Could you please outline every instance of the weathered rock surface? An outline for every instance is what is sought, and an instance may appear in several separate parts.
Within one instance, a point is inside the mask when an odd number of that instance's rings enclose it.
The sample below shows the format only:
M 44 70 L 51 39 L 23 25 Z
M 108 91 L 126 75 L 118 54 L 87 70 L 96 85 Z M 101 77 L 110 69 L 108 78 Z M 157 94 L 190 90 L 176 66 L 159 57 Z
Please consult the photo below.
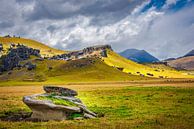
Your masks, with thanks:
M 43 88 L 46 93 L 54 93 L 58 95 L 67 96 L 76 96 L 79 94 L 75 91 L 67 88 L 62 87 L 50 86 L 44 86 Z
M 13 45 L 12 43 L 12 47 L 10 47 L 8 54 L 3 56 L 2 59 L 2 66 L 0 66 L 1 70 L 1 72 L 6 71 L 12 70 L 13 68 L 18 67 L 21 65 L 19 64 L 21 61 L 29 59 L 31 55 L 35 56 L 40 57 L 40 50 L 36 49 L 30 48 L 26 46 L 18 44 L 19 45 Z M 29 70 L 33 69 L 36 66 L 30 65 L 29 66 Z
M 27 62 L 25 65 L 25 66 L 27 69 L 28 70 L 32 70 L 36 68 L 36 65 L 31 63 L 32 62 Z
M 59 120 L 74 119 L 93 118 L 97 117 L 97 115 L 91 111 L 87 109 L 80 99 L 73 97 L 77 95 L 77 92 L 73 90 L 67 88 L 50 86 L 44 86 L 44 90 L 47 92 L 43 94 L 37 94 L 29 96 L 25 96 L 23 97 L 23 101 L 32 111 L 33 112 L 31 118 L 35 119 L 44 120 Z M 56 104 L 56 100 L 61 102 L 61 104 Z M 78 116 L 74 118 L 74 114 L 78 114 Z M 63 104 L 62 102 L 67 103 L 67 104 Z M 48 98 L 46 99 L 40 99 L 42 98 Z M 69 103 L 71 104 L 68 105 L 68 102 Z
M 98 45 L 96 46 L 88 47 L 78 51 L 73 51 L 65 54 L 59 55 L 54 56 L 48 59 L 57 60 L 66 60 L 66 61 L 79 59 L 83 58 L 92 57 L 107 57 L 107 49 L 113 50 L 112 49 L 110 45 Z

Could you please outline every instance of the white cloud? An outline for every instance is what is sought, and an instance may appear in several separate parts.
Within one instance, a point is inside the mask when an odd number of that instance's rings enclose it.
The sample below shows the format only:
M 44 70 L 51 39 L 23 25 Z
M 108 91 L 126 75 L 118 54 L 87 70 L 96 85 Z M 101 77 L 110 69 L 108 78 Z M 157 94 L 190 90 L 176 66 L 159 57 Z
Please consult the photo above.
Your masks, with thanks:
M 181 0 L 166 0 L 165 5 L 164 4 L 163 9 L 167 9 L 168 8 L 172 5 L 174 5 L 179 1 Z
M 176 4 L 177 1 L 180 1 L 178 0 L 166 0 L 166 3 L 167 5 Z
M 28 11 L 32 11 L 35 5 L 35 4 L 32 0 L 31 4 L 27 3 L 26 4 L 25 8 L 24 5 L 15 3 L 13 11 L 8 11 L 7 15 L 0 14 L 2 18 L 0 18 L 0 25 L 4 18 L 9 21 L 13 21 L 15 26 L 4 28 L 1 29 L 1 34 L 17 34 L 21 36 L 34 39 L 42 42 L 48 45 L 57 47 L 61 49 L 80 49 L 87 46 L 99 44 L 111 44 L 116 51 L 120 51 L 129 48 L 133 48 L 144 49 L 148 51 L 155 56 L 162 59 L 169 57 L 177 57 L 183 55 L 191 49 L 194 49 L 194 39 L 193 35 L 194 31 L 193 24 L 192 22 L 194 21 L 193 14 L 194 9 L 193 6 L 183 9 L 177 12 L 170 13 L 163 10 L 163 12 L 156 11 L 156 9 L 152 8 L 145 12 L 140 14 L 140 10 L 149 3 L 145 2 L 133 9 L 132 13 L 130 13 L 125 17 L 118 21 L 113 23 L 102 25 L 95 25 L 91 24 L 95 18 L 96 15 L 87 15 L 79 14 L 71 17 L 60 19 L 44 19 L 32 21 L 27 21 L 23 16 L 27 16 Z M 73 5 L 67 10 L 74 11 L 80 8 L 79 4 L 74 7 Z M 0 8 L 0 13 L 6 8 L 10 8 L 13 6 L 7 3 L 4 9 Z M 59 7 L 56 4 L 55 7 Z M 173 3 L 171 0 L 171 4 Z

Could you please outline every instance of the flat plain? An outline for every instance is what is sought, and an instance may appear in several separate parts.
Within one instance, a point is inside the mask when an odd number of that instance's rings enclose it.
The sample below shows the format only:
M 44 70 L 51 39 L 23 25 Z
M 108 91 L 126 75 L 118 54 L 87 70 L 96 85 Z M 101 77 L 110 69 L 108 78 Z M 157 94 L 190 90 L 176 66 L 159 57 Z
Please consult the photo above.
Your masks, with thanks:
M 194 125 L 194 84 L 193 80 L 179 79 L 160 80 L 151 80 L 127 82 L 119 82 L 97 83 L 73 83 L 59 86 L 67 87 L 78 91 L 78 97 L 87 105 L 89 109 L 99 114 L 102 114 L 103 117 L 93 119 L 77 120 L 56 121 L 40 122 L 26 122 L 22 121 L 18 122 L 4 121 L 0 121 L 0 128 L 6 129 L 7 128 L 24 128 L 22 129 L 31 128 L 46 129 L 63 128 L 76 129 L 93 128 L 91 129 L 99 128 L 103 129 L 107 128 L 113 129 L 144 128 L 151 129 L 149 128 L 171 129 L 192 129 Z M 38 93 L 43 93 L 42 84 L 33 85 L 11 86 L 1 86 L 0 89 L 0 116 L 7 116 L 13 113 L 22 112 L 32 112 L 22 101 L 22 96 Z

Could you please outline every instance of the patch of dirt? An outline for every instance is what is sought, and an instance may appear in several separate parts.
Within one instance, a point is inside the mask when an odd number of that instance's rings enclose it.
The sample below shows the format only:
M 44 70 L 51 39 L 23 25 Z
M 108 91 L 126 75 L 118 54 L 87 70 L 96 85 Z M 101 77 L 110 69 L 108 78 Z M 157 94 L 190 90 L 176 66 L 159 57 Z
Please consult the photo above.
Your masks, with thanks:
M 31 118 L 31 116 L 32 112 L 25 112 L 22 111 L 18 112 L 9 112 L 5 113 L 5 116 L 1 116 L 0 119 L 2 121 L 9 121 L 13 122 L 24 121 L 39 122 L 44 122 L 42 120 L 36 119 Z

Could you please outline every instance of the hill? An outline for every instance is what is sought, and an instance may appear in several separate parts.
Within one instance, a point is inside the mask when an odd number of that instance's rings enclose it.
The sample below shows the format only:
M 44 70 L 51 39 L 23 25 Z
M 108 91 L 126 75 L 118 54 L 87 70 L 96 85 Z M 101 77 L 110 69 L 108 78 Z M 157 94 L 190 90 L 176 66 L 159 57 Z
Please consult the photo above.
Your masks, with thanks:
M 172 67 L 180 70 L 194 70 L 194 56 L 188 56 L 179 58 L 176 59 L 171 61 L 167 61 L 167 64 Z
M 158 59 L 150 54 L 144 50 L 130 49 L 128 49 L 120 53 L 119 54 L 124 57 L 133 61 L 140 63 L 148 63 L 160 61 Z
M 9 49 L 7 55 L 6 54 L 0 58 L 0 76 L 1 84 L 11 85 L 19 83 L 28 83 L 32 84 L 36 83 L 57 84 L 63 84 L 73 82 L 96 82 L 119 81 L 126 81 L 143 79 L 160 78 L 193 78 L 194 76 L 188 74 L 184 72 L 180 72 L 174 69 L 170 69 L 163 67 L 155 68 L 134 62 L 123 57 L 116 53 L 112 50 L 110 45 L 101 45 L 89 47 L 83 49 L 78 51 L 65 52 L 61 51 L 65 54 L 60 54 L 56 56 L 52 56 L 47 58 L 41 58 L 41 52 L 45 52 L 45 50 L 51 49 L 44 45 L 32 40 L 28 41 L 29 40 L 25 39 L 29 42 L 24 45 L 29 45 L 30 47 L 22 45 L 17 45 L 16 48 Z M 33 49 L 38 47 L 36 46 L 40 46 L 40 54 L 38 49 Z M 54 51 L 58 51 L 56 49 L 52 49 Z M 7 44 L 5 41 L 2 43 Z M 35 42 L 38 45 L 34 45 Z M 11 42 L 9 40 L 9 45 Z M 13 41 L 16 43 L 16 40 Z M 31 45 L 30 41 L 32 41 Z
M 168 63 L 166 64 L 169 65 L 169 66 L 174 68 L 178 70 L 194 70 L 194 50 L 192 50 L 183 56 L 178 58 L 174 58 L 171 60 L 163 60 Z
M 110 66 L 115 67 L 123 71 L 123 72 L 135 75 L 144 76 L 160 78 L 193 78 L 194 76 L 187 75 L 186 73 L 177 71 L 177 70 L 172 69 L 160 68 L 153 68 L 145 65 L 139 64 L 122 57 L 114 52 L 109 50 L 108 51 L 108 57 L 103 59 L 106 64 Z
M 0 37 L 0 44 L 2 44 L 4 49 L 4 50 L 8 50 L 6 49 L 11 47 L 10 46 L 12 43 L 17 44 L 22 44 L 29 47 L 36 49 L 39 49 L 42 56 L 51 56 L 65 53 L 66 52 L 61 50 L 55 49 L 44 44 L 34 40 L 22 38 L 16 37 Z
M 23 61 L 20 63 L 24 64 L 29 61 L 36 65 L 36 69 L 30 70 L 29 71 L 26 67 L 20 69 L 16 68 L 11 71 L 12 72 L 8 71 L 1 75 L 0 76 L 1 83 L 5 83 L 8 82 L 8 85 L 19 82 L 20 84 L 25 83 L 41 82 L 42 83 L 63 84 L 71 82 L 97 82 L 118 81 L 126 81 L 143 79 L 143 77 L 141 77 L 133 75 L 129 75 L 107 65 L 99 59 L 97 58 L 89 58 L 74 60 L 69 61 L 59 60 L 51 60 L 45 59 L 41 61 L 37 57 L 31 56 L 32 57 L 28 60 Z

